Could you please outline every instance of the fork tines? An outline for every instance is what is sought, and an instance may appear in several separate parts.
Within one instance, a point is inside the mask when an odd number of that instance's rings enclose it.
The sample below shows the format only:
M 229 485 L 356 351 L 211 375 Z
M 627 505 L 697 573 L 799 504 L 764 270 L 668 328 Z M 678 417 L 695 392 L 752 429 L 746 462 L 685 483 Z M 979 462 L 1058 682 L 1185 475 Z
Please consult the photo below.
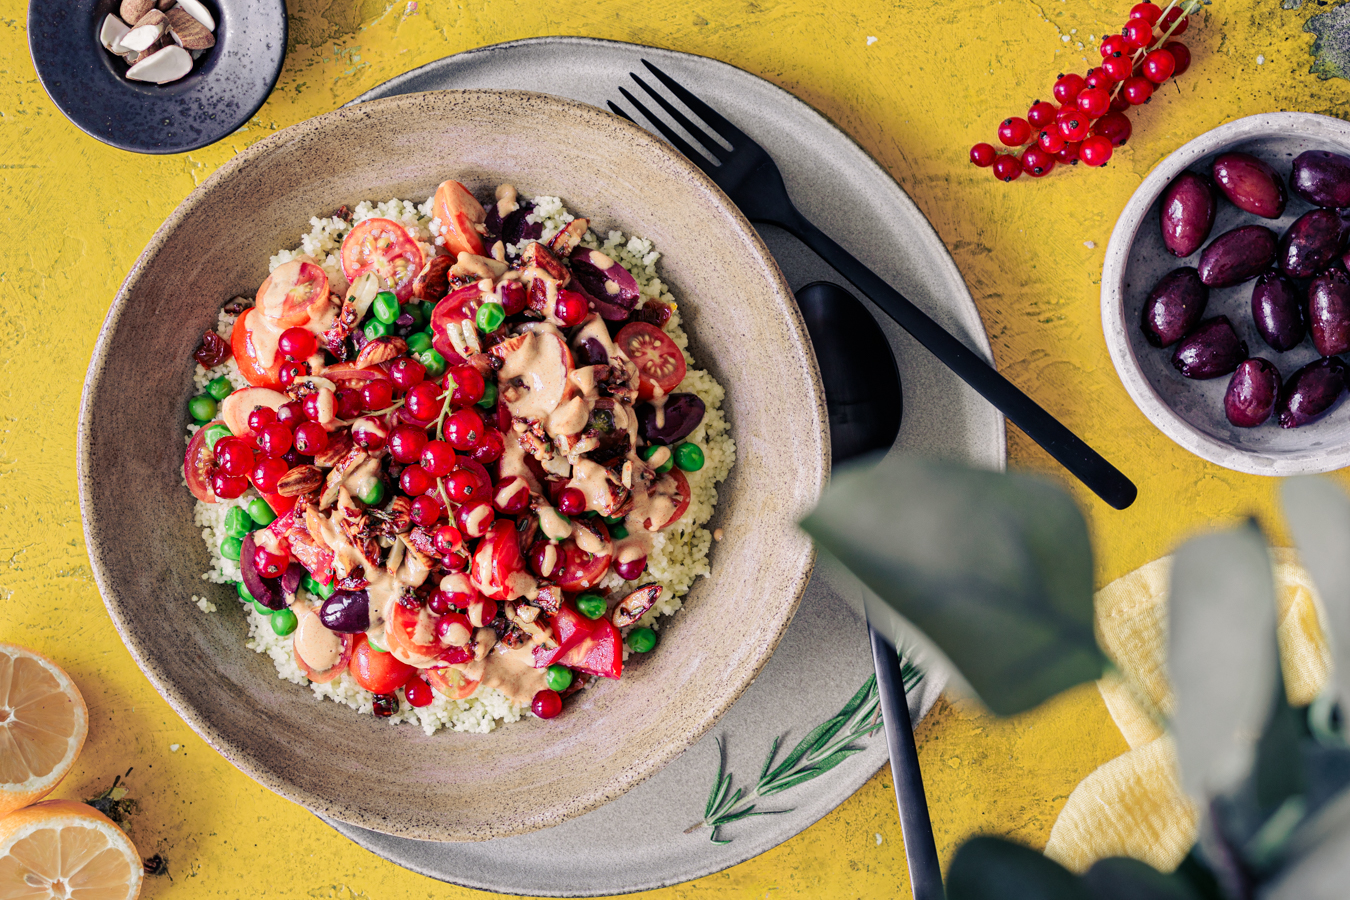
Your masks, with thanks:
M 678 99 L 732 148 L 728 149 L 705 129 L 696 124 L 673 104 L 635 73 L 629 73 L 633 79 L 685 132 L 703 147 L 701 154 L 678 131 L 662 118 L 654 114 L 626 88 L 620 87 L 620 93 L 637 110 L 673 145 L 684 155 L 704 168 L 724 162 L 736 151 L 736 144 L 749 141 L 747 136 L 698 97 L 651 63 L 643 59 L 643 65 Z M 623 109 L 611 101 L 609 106 L 615 113 L 632 120 Z M 712 163 L 705 162 L 706 157 L 712 157 Z

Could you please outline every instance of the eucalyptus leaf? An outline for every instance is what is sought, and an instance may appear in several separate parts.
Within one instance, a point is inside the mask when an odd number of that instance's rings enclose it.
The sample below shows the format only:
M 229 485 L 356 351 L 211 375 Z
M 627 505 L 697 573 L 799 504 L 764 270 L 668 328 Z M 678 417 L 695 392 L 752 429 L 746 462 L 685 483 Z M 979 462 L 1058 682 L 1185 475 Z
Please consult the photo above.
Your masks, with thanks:
M 1022 712 L 1075 685 L 1101 677 L 1106 661 L 1094 638 L 1092 611 L 1093 564 L 1086 523 L 1070 496 L 1051 482 L 1029 475 L 986 472 L 951 463 L 892 456 L 878 465 L 841 467 L 817 508 L 801 524 L 822 549 L 833 555 L 885 602 L 868 606 L 868 619 L 886 635 L 905 634 L 911 622 L 945 653 L 988 707 L 1002 716 Z
M 1197 799 L 1232 792 L 1251 772 L 1257 742 L 1271 713 L 1271 702 L 1277 681 L 1276 606 L 1272 572 L 1264 538 L 1257 526 L 1250 522 L 1236 529 L 1200 536 L 1181 546 L 1174 555 L 1169 602 L 1168 669 L 1176 700 L 1171 727 L 1176 742 L 1184 789 Z
M 1318 589 L 1322 602 L 1323 623 L 1331 649 L 1334 686 L 1333 694 L 1345 704 L 1350 701 L 1350 497 L 1332 480 L 1317 475 L 1286 479 L 1282 488 L 1282 500 L 1287 520 L 1301 558 Z
M 1186 879 L 1179 875 L 1161 872 L 1138 860 L 1122 857 L 1112 857 L 1098 861 L 1081 877 L 1095 900 L 1201 900 L 1201 895 L 1195 891 Z
M 979 836 L 966 841 L 957 851 L 947 874 L 947 900 L 1094 900 L 1094 895 L 1079 878 L 1060 865 L 1036 851 L 1012 842 L 993 837 Z

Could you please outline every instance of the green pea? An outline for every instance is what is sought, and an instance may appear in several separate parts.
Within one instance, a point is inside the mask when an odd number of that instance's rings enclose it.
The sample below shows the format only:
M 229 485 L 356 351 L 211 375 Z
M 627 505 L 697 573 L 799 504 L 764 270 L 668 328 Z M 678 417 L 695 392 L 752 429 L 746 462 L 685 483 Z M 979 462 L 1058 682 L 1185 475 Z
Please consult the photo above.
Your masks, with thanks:
M 684 471 L 689 472 L 699 471 L 704 465 L 705 460 L 703 451 L 697 444 L 686 442 L 675 447 L 673 454 L 674 464 Z
M 627 537 L 629 533 L 625 526 L 622 524 L 617 524 L 609 529 L 611 537 L 616 540 L 619 540 Z
M 388 291 L 380 291 L 376 296 L 372 305 L 372 313 L 377 320 L 388 325 L 393 325 L 401 314 L 401 308 L 395 293 Z
M 233 434 L 225 424 L 217 424 L 206 428 L 204 440 L 209 449 L 214 450 L 214 447 L 219 440 L 225 437 L 229 437 Z
M 367 506 L 379 506 L 383 501 L 386 495 L 386 490 L 383 480 L 376 478 L 372 478 L 363 486 L 363 490 L 358 495 L 359 499 Z
M 426 368 L 426 377 L 431 380 L 444 374 L 447 367 L 447 362 L 440 352 L 434 349 L 424 351 L 413 354 L 414 358 Z
M 630 648 L 636 653 L 647 653 L 655 647 L 657 640 L 655 632 L 650 627 L 637 627 L 628 633 L 627 642 Z
M 608 525 L 614 525 L 619 524 L 625 521 L 625 517 L 616 515 L 617 516 L 606 516 L 602 517 L 604 522 Z
M 272 613 L 270 617 L 270 623 L 273 630 L 278 636 L 286 637 L 295 631 L 298 624 L 298 620 L 294 612 L 288 608 L 283 608 Z
M 267 617 L 272 616 L 275 611 L 255 599 L 251 602 L 254 608 L 260 615 Z
M 640 451 L 641 455 L 644 460 L 649 460 L 660 450 L 670 450 L 663 445 L 649 445 Z M 656 467 L 655 471 L 659 473 L 664 473 L 670 471 L 674 464 L 673 454 L 668 454 L 664 462 L 660 465 Z
M 429 323 L 437 303 L 430 301 L 421 301 L 418 305 L 421 311 L 422 319 L 423 323 Z
M 252 530 L 252 520 L 242 507 L 231 507 L 226 516 L 224 526 L 225 531 L 228 536 L 241 539 Z
M 428 350 L 432 349 L 433 343 L 431 336 L 425 332 L 418 332 L 410 335 L 407 339 L 409 350 L 412 354 L 422 353 Z
M 392 333 L 392 326 L 377 319 L 373 318 L 366 323 L 363 330 L 367 340 L 374 340 L 380 338 L 386 337 Z
M 197 422 L 207 422 L 215 417 L 217 410 L 217 401 L 207 393 L 193 397 L 188 404 L 188 412 Z
M 331 582 L 326 585 L 320 583 L 311 576 L 306 575 L 304 579 L 304 586 L 310 593 L 327 600 L 335 591 L 335 587 Z
M 412 317 L 412 329 L 419 330 L 425 327 L 429 321 L 429 317 L 427 309 L 421 302 L 412 301 L 403 306 L 402 311 Z
M 236 583 L 236 590 L 238 595 L 241 600 L 249 602 L 255 602 L 255 599 L 242 581 Z
M 242 542 L 240 538 L 232 537 L 228 537 L 221 542 L 220 549 L 221 554 L 224 558 L 235 561 L 240 559 L 242 551 Z
M 209 382 L 206 387 L 206 392 L 212 397 L 217 400 L 222 400 L 229 396 L 234 389 L 232 384 L 226 376 L 220 376 Z
M 269 504 L 263 498 L 255 498 L 249 502 L 246 508 L 248 515 L 257 526 L 266 526 L 270 524 L 276 519 L 276 515 Z
M 482 399 L 478 401 L 477 406 L 487 409 L 489 409 L 496 404 L 498 393 L 498 387 L 495 381 L 485 381 L 484 392 Z
M 546 684 L 549 689 L 558 692 L 565 691 L 573 682 L 573 672 L 568 668 L 560 664 L 553 664 L 546 669 Z
M 576 599 L 576 607 L 581 614 L 590 619 L 597 619 L 604 615 L 607 610 L 607 602 L 597 594 L 584 594 Z
M 506 317 L 504 310 L 501 304 L 494 302 L 487 302 L 482 305 L 476 313 L 475 322 L 478 329 L 484 333 L 489 333 L 494 331 L 502 325 Z

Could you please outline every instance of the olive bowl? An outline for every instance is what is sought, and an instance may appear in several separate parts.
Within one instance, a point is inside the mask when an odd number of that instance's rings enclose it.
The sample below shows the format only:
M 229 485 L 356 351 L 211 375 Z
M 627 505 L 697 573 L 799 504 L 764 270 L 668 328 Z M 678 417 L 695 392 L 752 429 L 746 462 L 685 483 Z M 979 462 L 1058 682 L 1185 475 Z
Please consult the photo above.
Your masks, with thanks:
M 627 121 L 570 100 L 520 91 L 447 91 L 404 95 L 344 108 L 288 128 L 240 153 L 193 192 L 158 230 L 127 276 L 100 332 L 84 388 L 77 438 L 80 502 L 93 572 L 115 625 L 146 676 L 194 730 L 248 776 L 319 814 L 379 832 L 431 841 L 475 841 L 538 830 L 597 808 L 653 774 L 703 735 L 752 682 L 785 632 L 813 568 L 813 547 L 795 523 L 816 502 L 829 470 L 829 445 L 823 389 L 805 328 L 783 277 L 756 232 L 712 182 L 677 152 Z M 711 575 L 698 579 L 677 615 L 664 620 L 657 651 L 631 659 L 620 682 L 603 681 L 572 697 L 556 720 L 526 718 L 487 734 L 437 732 L 380 721 L 278 678 L 271 659 L 247 649 L 245 614 L 229 588 L 201 580 L 210 563 L 182 476 L 187 401 L 193 392 L 191 353 L 226 299 L 256 292 L 277 249 L 294 246 L 312 217 L 367 199 L 424 199 L 446 178 L 459 179 L 480 196 L 509 181 L 527 195 L 556 195 L 603 234 L 612 227 L 649 238 L 662 255 L 658 271 L 678 300 L 694 359 L 721 381 L 737 457 L 710 524 L 725 536 L 710 552 Z M 205 615 L 188 599 L 195 594 L 214 601 L 219 612 Z
M 1173 256 L 1164 246 L 1160 221 L 1161 196 L 1174 179 L 1187 169 L 1210 177 L 1214 157 L 1224 152 L 1246 152 L 1270 163 L 1288 188 L 1292 160 L 1306 150 L 1326 150 L 1350 156 L 1350 125 L 1339 119 L 1308 113 L 1282 112 L 1244 117 L 1202 134 L 1163 159 L 1137 189 L 1118 218 L 1105 254 L 1101 295 L 1103 334 L 1115 368 L 1132 400 L 1157 428 L 1179 445 L 1203 459 L 1243 473 L 1278 476 L 1327 472 L 1350 464 L 1350 402 L 1344 399 L 1321 420 L 1289 430 L 1279 427 L 1275 416 L 1260 426 L 1245 428 L 1231 425 L 1224 412 L 1228 376 L 1198 381 L 1182 377 L 1170 362 L 1175 345 L 1161 350 L 1147 342 L 1140 322 L 1150 290 L 1167 272 L 1182 266 L 1198 266 L 1204 248 L 1183 259 Z M 1256 328 L 1251 309 L 1252 280 L 1231 287 L 1211 289 L 1204 317 L 1226 315 L 1252 355 L 1274 362 L 1284 380 L 1319 356 L 1308 337 L 1291 349 L 1280 353 L 1267 345 Z M 1264 219 L 1242 211 L 1220 195 L 1214 224 L 1204 246 L 1235 227 L 1262 224 L 1279 235 L 1313 206 L 1289 190 L 1288 205 L 1279 219 Z

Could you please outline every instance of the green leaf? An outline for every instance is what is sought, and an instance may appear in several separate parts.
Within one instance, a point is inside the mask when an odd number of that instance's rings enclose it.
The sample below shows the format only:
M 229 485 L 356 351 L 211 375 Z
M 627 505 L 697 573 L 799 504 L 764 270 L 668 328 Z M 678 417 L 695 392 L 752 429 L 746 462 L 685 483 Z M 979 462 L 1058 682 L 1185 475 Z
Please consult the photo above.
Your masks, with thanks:
M 827 735 L 833 735 L 847 720 L 840 713 L 818 726 L 806 735 L 770 775 L 768 780 L 772 783 L 790 771 L 807 753 L 816 748 L 819 744 L 828 739 Z
M 716 741 L 718 748 L 718 768 L 714 783 L 711 790 L 705 810 L 705 819 L 710 817 L 730 783 L 729 776 L 724 781 L 725 757 L 725 752 L 720 736 Z
M 781 738 L 777 736 L 773 740 L 770 750 L 764 761 L 757 784 L 763 783 L 771 767 L 777 752 Z
M 1304 30 L 1316 36 L 1310 51 L 1315 59 L 1309 71 L 1323 80 L 1334 78 L 1350 78 L 1350 8 L 1350 4 L 1341 4 L 1323 13 L 1309 18 L 1304 25 Z
M 975 837 L 965 842 L 957 851 L 947 875 L 947 900 L 1093 900 L 1093 895 L 1077 877 L 1060 865 L 1035 851 L 1017 844 L 994 837 Z
M 1253 522 L 1236 529 L 1200 536 L 1179 547 L 1174 556 L 1170 587 L 1167 662 L 1176 701 L 1171 727 L 1175 738 L 1184 788 L 1198 799 L 1231 792 L 1250 774 L 1257 742 L 1270 715 L 1277 680 L 1276 605 L 1272 572 L 1264 538 Z
M 1129 858 L 1113 857 L 1097 861 L 1082 877 L 1082 881 L 1096 900 L 1200 900 L 1200 895 L 1195 892 L 1185 878 L 1178 875 L 1161 873 L 1145 863 Z
M 1332 652 L 1333 693 L 1350 709 L 1350 552 L 1350 497 L 1332 480 L 1317 475 L 1287 479 L 1282 485 L 1281 496 L 1287 520 L 1301 559 L 1318 588 L 1322 603 L 1322 620 Z
M 868 604 L 868 618 L 894 641 L 909 630 L 906 620 L 922 631 L 948 656 L 982 700 L 997 714 L 1010 715 L 1032 708 L 1067 688 L 1101 676 L 1106 662 L 1094 639 L 1092 612 L 1093 563 L 1087 530 L 1082 514 L 1066 492 L 1046 480 L 1028 475 L 985 472 L 952 463 L 893 457 L 873 467 L 841 467 L 818 507 L 801 523 L 821 547 L 836 557 L 884 601 Z
M 836 716 L 846 720 L 852 717 L 875 690 L 876 675 L 871 675 Z

